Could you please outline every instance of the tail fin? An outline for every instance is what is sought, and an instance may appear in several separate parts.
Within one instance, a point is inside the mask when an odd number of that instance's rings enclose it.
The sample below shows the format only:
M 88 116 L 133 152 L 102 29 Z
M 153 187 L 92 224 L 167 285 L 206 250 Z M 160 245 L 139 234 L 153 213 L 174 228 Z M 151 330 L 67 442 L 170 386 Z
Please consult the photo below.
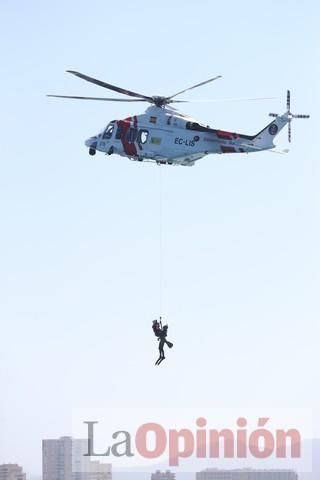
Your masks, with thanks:
M 260 148 L 265 149 L 273 148 L 275 146 L 273 142 L 274 137 L 286 126 L 289 121 L 287 113 L 286 112 L 283 116 L 278 116 L 262 130 L 254 136 L 253 140 L 255 145 Z

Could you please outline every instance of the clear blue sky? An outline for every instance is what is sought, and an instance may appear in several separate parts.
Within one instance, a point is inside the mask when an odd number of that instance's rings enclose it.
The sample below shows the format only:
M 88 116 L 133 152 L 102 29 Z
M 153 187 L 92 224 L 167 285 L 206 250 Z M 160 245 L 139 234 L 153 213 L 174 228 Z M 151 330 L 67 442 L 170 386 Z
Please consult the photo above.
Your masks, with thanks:
M 2 0 L 0 7 L 1 101 L 0 249 L 1 335 L 0 462 L 18 462 L 34 475 L 41 471 L 41 438 L 70 434 L 72 408 L 84 406 L 230 406 L 315 407 L 319 405 L 319 311 L 320 177 L 318 143 L 319 130 L 319 5 L 317 1 L 174 1 L 28 1 Z M 276 100 L 252 103 L 203 103 L 186 105 L 185 112 L 212 126 L 252 134 L 267 124 L 269 111 L 284 112 L 286 88 L 292 89 L 292 111 L 311 114 L 311 119 L 293 122 L 293 143 L 287 157 L 264 152 L 248 155 L 207 156 L 192 168 L 160 167 L 135 163 L 119 157 L 89 156 L 83 142 L 113 119 L 144 111 L 141 105 L 51 100 L 45 94 L 105 95 L 103 90 L 64 73 L 66 69 L 73 69 L 146 94 L 170 94 L 220 73 L 223 78 L 187 95 L 188 99 L 264 96 L 277 96 Z M 151 320 L 161 313 L 169 323 L 170 338 L 176 343 L 166 363 L 155 371 L 156 342 L 151 334 Z M 163 295 L 160 303 L 160 271 L 159 226 L 160 203 L 163 217 Z M 287 148 L 286 132 L 277 137 L 280 148 Z

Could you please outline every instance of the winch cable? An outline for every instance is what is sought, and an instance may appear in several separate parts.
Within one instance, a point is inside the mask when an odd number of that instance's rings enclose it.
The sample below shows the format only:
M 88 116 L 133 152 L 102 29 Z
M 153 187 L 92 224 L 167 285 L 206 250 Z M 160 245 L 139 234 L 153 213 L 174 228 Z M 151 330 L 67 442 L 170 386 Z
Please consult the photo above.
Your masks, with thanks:
M 159 164 L 159 220 L 159 314 L 162 318 L 163 314 L 162 313 L 163 303 L 163 184 L 162 171 L 161 164 Z

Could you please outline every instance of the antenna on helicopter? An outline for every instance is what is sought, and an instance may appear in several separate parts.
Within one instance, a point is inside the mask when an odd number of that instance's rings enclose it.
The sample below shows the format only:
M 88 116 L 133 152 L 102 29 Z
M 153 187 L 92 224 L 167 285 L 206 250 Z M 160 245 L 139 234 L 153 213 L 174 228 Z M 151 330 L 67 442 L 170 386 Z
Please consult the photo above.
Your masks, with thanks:
M 291 122 L 293 118 L 310 118 L 310 115 L 298 114 L 292 114 L 290 109 L 291 107 L 291 95 L 290 90 L 287 90 L 286 106 L 287 108 L 286 115 L 288 119 L 288 141 L 291 142 Z M 269 116 L 274 117 L 278 117 L 279 115 L 280 114 L 270 113 L 269 112 Z

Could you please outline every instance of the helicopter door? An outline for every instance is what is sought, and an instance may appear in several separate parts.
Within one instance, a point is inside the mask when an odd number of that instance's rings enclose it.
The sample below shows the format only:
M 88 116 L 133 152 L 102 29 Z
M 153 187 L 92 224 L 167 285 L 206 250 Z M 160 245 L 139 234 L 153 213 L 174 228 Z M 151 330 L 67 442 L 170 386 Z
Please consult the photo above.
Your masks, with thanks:
M 123 133 L 123 127 L 120 125 L 118 125 L 115 136 L 115 140 L 120 141 L 122 137 Z
M 136 141 L 137 137 L 137 129 L 131 126 L 131 122 L 127 120 L 121 120 L 117 122 L 117 128 L 114 139 L 115 139 L 115 142 L 121 142 L 121 148 L 127 156 L 133 156 L 133 157 L 137 155 Z

